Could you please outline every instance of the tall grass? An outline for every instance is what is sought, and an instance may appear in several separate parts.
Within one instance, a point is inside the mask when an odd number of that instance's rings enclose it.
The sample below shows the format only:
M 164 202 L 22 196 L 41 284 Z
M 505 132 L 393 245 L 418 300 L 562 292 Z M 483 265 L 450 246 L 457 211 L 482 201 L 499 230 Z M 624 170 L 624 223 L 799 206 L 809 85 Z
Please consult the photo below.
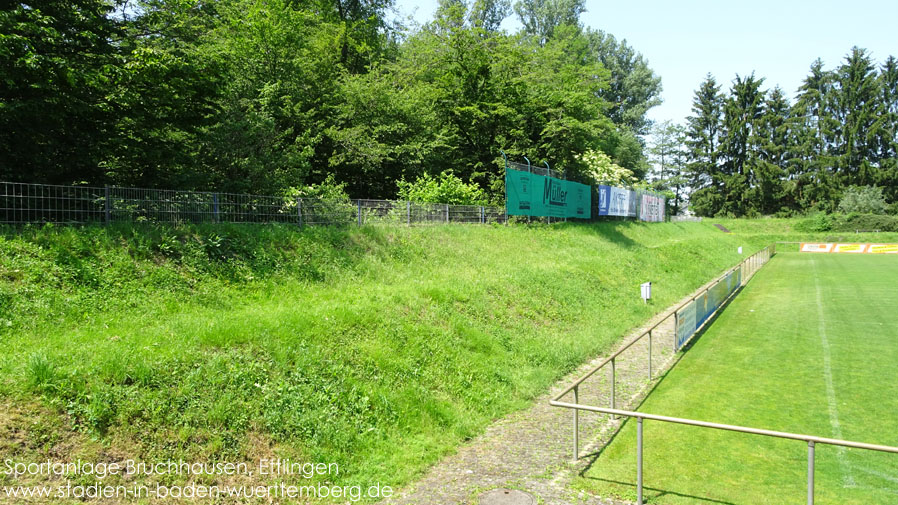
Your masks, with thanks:
M 736 247 L 745 246 L 747 253 L 766 243 L 767 237 L 722 233 L 707 223 L 616 223 L 539 226 L 450 226 L 423 228 L 318 228 L 299 230 L 288 226 L 102 227 L 71 228 L 37 227 L 5 231 L 0 238 L 0 337 L 6 345 L 0 359 L 0 393 L 25 409 L 36 400 L 67 421 L 57 425 L 126 447 L 138 458 L 253 459 L 263 439 L 284 455 L 340 464 L 339 482 L 400 484 L 407 482 L 459 443 L 476 435 L 495 419 L 524 406 L 584 360 L 610 347 L 622 334 L 737 261 Z M 639 283 L 653 281 L 653 305 L 642 304 Z

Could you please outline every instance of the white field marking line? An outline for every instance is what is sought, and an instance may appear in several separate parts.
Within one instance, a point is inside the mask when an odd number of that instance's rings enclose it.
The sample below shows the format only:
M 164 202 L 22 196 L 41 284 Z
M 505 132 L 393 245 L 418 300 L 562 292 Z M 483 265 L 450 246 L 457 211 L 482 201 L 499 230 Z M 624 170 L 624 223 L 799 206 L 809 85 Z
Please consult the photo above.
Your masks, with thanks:
M 816 291 L 816 301 L 818 312 L 818 332 L 822 342 L 824 375 L 828 408 L 833 437 L 839 439 L 844 439 L 840 424 L 831 367 L 831 353 L 826 330 L 822 298 L 822 293 L 818 275 L 816 261 L 812 261 Z M 846 448 L 841 446 L 835 446 L 837 458 L 842 469 L 844 480 L 844 487 L 856 487 L 856 482 L 853 477 L 851 467 L 846 457 Z
M 853 466 L 853 469 L 878 477 L 890 482 L 894 483 L 898 483 L 898 477 L 894 476 L 869 468 L 860 466 Z

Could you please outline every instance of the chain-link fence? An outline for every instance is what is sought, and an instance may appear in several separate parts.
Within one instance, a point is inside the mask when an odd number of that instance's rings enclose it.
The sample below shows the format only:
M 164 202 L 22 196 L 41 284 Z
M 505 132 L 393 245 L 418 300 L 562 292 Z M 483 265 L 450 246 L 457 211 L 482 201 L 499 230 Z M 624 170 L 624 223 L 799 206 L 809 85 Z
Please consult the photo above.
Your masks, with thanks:
M 515 170 L 531 173 L 538 175 L 552 177 L 558 179 L 566 179 L 565 174 L 564 173 L 550 168 L 546 166 L 532 165 L 528 165 L 515 162 L 507 162 L 508 168 Z
M 72 224 L 126 222 L 187 223 L 294 223 L 300 225 L 410 225 L 452 223 L 506 223 L 505 209 L 501 207 L 436 204 L 381 200 L 329 200 L 242 194 L 113 187 L 67 186 L 0 182 L 0 222 L 11 224 L 44 223 L 63 223 Z

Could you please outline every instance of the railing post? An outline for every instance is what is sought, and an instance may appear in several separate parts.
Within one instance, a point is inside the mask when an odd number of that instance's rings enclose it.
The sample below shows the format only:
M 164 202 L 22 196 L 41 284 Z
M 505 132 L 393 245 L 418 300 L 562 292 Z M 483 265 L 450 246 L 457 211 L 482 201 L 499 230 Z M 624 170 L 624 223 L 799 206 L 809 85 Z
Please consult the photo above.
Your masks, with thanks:
M 362 208 L 361 199 L 357 200 L 357 219 L 359 228 L 362 224 Z
M 637 505 L 643 505 L 643 418 L 639 417 L 637 419 Z
M 407 201 L 407 210 L 406 208 L 407 214 L 407 225 L 410 226 L 411 224 L 411 214 L 410 210 L 411 202 L 409 201 Z
M 575 408 L 573 411 L 573 460 L 576 461 L 578 460 L 579 452 L 579 409 Z M 574 403 L 577 404 L 580 402 L 578 400 L 579 394 L 578 395 L 579 385 L 574 387 Z
M 105 223 L 108 225 L 111 221 L 111 204 L 110 189 L 108 185 L 104 185 L 104 190 L 105 202 L 104 207 Z
M 444 222 L 449 223 L 450 219 L 449 214 L 449 204 L 445 204 L 446 221 Z
M 480 222 L 481 224 L 485 224 L 485 210 L 484 206 L 481 206 L 480 209 Z
M 675 354 L 678 349 L 677 347 L 679 335 L 678 313 L 676 310 L 674 313 L 674 327 L 673 350 Z
M 219 202 L 219 198 L 218 193 L 213 193 L 213 223 L 220 223 Z
M 807 503 L 809 505 L 814 505 L 814 486 L 815 456 L 815 441 L 808 441 L 808 480 Z
M 652 371 L 652 330 L 649 330 L 648 335 L 648 376 L 650 382 L 653 376 Z
M 611 363 L 611 409 L 616 409 L 616 358 L 612 358 Z M 616 419 L 615 415 L 611 417 Z
M 300 229 L 303 225 L 302 212 L 302 199 L 301 197 L 297 197 L 297 210 L 298 222 Z

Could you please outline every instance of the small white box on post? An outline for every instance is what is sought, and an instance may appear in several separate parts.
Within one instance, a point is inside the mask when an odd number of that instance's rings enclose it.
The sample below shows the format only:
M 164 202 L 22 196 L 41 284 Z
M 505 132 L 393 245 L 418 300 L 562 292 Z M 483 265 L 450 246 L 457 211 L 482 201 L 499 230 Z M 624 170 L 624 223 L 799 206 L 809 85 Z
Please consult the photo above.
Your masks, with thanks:
M 641 285 L 641 295 L 645 304 L 651 297 L 651 288 L 652 282 L 647 282 L 642 284 Z

